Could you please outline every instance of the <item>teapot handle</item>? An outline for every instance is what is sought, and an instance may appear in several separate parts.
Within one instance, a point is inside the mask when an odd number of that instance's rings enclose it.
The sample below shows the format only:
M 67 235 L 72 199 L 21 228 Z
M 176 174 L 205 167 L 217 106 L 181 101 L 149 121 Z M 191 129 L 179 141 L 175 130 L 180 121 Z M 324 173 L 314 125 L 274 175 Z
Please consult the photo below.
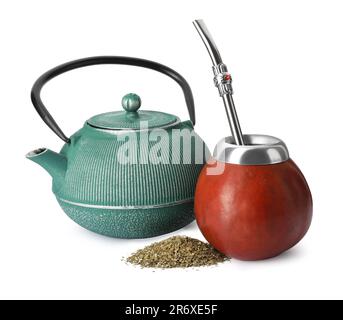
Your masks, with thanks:
M 31 100 L 36 110 L 42 119 L 55 134 L 68 144 L 71 140 L 65 135 L 46 108 L 41 99 L 40 95 L 42 87 L 50 80 L 59 75 L 68 71 L 79 68 L 93 65 L 108 64 L 128 65 L 148 68 L 162 73 L 168 76 L 177 82 L 182 88 L 186 102 L 191 122 L 195 125 L 195 114 L 194 101 L 191 89 L 187 82 L 179 73 L 164 65 L 148 60 L 137 58 L 118 56 L 99 56 L 95 57 L 90 57 L 76 60 L 62 64 L 48 71 L 39 77 L 34 84 L 31 91 Z

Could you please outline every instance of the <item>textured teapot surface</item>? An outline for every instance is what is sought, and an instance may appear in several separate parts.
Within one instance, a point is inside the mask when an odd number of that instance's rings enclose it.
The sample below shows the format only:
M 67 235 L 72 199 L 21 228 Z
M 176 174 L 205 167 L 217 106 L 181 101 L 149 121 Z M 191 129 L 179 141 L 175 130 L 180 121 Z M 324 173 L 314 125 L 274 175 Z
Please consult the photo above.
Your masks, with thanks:
M 205 161 L 203 155 L 205 151 L 203 141 L 194 133 L 192 123 L 188 121 L 181 123 L 178 117 L 168 114 L 155 111 L 140 111 L 141 99 L 137 94 L 128 94 L 122 98 L 123 111 L 111 112 L 94 116 L 85 123 L 84 127 L 73 135 L 61 151 L 68 163 L 64 179 L 54 179 L 53 189 L 59 200 L 75 204 L 86 204 L 94 206 L 127 207 L 142 207 L 174 204 L 178 202 L 192 201 L 197 177 Z M 183 159 L 183 150 L 190 151 L 189 159 Z M 195 163 L 195 159 L 200 157 L 195 152 L 201 152 L 200 162 Z M 175 138 L 175 131 L 184 134 Z M 179 161 L 175 163 L 175 155 L 179 156 Z M 195 147 L 200 145 L 201 149 L 197 151 Z M 184 135 L 190 138 L 184 140 Z
M 195 134 L 189 121 L 179 124 L 168 130 L 163 130 L 167 135 L 168 145 L 157 152 L 151 152 L 157 141 L 149 141 L 148 136 L 153 133 L 148 132 L 137 133 L 128 131 L 124 133 L 95 129 L 86 123 L 83 128 L 71 137 L 71 143 L 64 146 L 60 152 L 68 158 L 68 166 L 63 180 L 54 180 L 53 191 L 60 200 L 100 206 L 148 206 L 169 204 L 193 199 L 196 181 L 205 160 L 204 156 L 200 155 L 203 163 L 195 163 L 196 153 L 194 142 L 202 145 L 206 148 L 199 136 Z M 176 143 L 172 139 L 172 130 L 179 130 L 186 131 L 193 135 L 193 139 L 182 142 L 183 150 L 190 150 L 190 158 L 187 163 L 172 163 L 174 153 L 180 152 L 181 140 Z M 129 151 L 127 155 L 121 153 L 121 148 Z

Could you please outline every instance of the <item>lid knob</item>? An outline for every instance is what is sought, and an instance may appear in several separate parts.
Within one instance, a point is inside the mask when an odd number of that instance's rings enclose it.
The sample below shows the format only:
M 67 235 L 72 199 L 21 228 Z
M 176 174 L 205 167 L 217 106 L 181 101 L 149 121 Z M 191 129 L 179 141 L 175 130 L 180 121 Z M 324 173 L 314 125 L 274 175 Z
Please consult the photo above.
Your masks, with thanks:
M 137 94 L 131 93 L 127 94 L 122 98 L 122 107 L 128 112 L 135 112 L 139 109 L 141 105 L 141 101 L 140 97 Z

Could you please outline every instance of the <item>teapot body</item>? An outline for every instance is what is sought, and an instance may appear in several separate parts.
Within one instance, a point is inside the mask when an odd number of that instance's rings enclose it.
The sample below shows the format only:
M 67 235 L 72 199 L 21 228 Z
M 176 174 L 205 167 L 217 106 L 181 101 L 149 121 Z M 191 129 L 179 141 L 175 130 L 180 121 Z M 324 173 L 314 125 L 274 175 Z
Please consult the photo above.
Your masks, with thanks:
M 64 178 L 53 179 L 53 191 L 59 203 L 67 215 L 76 222 L 87 229 L 104 235 L 121 238 L 142 238 L 160 235 L 181 228 L 194 220 L 193 206 L 196 181 L 205 162 L 205 154 L 209 152 L 203 141 L 194 131 L 191 123 L 187 121 L 166 129 L 147 130 L 142 132 L 130 131 L 125 132 L 96 129 L 86 123 L 83 128 L 70 137 L 70 143 L 64 145 L 60 153 L 68 159 L 67 167 Z M 175 133 L 180 132 L 180 137 Z M 180 158 L 175 160 L 178 154 Z
M 246 165 L 216 161 L 205 166 L 201 173 L 197 184 L 195 198 L 195 212 L 198 225 L 207 240 L 219 251 L 229 256 L 243 260 L 259 260 L 273 257 L 292 247 L 301 240 L 309 228 L 312 217 L 312 199 L 310 190 L 304 177 L 299 169 L 291 159 L 277 163 L 262 165 Z M 221 174 L 210 174 L 212 169 L 221 165 L 223 170 Z M 270 146 L 269 150 L 271 155 L 274 149 Z

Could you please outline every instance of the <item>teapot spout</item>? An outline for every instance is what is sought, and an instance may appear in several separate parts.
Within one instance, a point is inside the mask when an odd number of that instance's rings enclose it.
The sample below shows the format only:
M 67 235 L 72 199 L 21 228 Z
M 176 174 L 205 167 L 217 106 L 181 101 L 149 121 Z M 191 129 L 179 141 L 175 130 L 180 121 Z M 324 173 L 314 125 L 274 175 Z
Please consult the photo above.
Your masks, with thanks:
M 35 162 L 41 166 L 51 175 L 53 179 L 59 179 L 64 178 L 67 167 L 67 158 L 63 155 L 50 150 L 45 148 L 39 148 L 28 153 L 25 157 Z

